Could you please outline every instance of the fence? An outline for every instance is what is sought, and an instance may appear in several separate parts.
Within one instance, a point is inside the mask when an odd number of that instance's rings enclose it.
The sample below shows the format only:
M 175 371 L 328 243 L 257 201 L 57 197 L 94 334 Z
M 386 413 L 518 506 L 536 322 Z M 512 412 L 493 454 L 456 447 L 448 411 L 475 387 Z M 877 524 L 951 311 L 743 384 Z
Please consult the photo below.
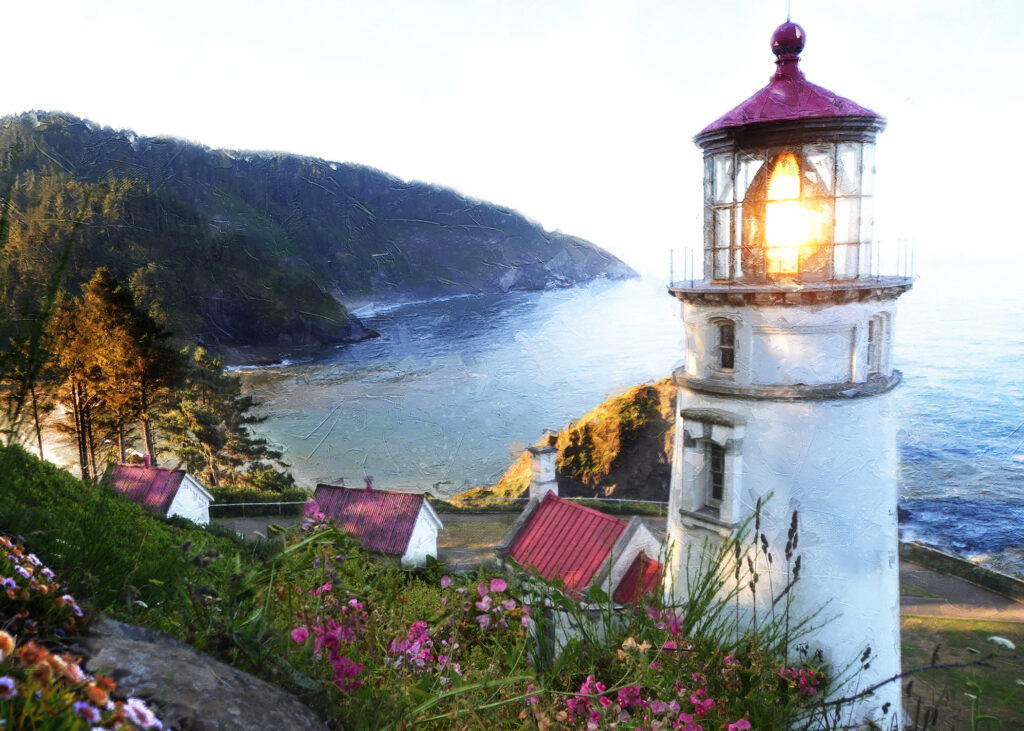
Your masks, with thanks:
M 284 516 L 298 516 L 303 514 L 303 507 L 306 501 L 290 501 L 286 502 L 229 503 L 214 503 L 209 506 L 210 517 L 214 519 L 225 518 L 237 518 L 269 516 L 279 515 Z

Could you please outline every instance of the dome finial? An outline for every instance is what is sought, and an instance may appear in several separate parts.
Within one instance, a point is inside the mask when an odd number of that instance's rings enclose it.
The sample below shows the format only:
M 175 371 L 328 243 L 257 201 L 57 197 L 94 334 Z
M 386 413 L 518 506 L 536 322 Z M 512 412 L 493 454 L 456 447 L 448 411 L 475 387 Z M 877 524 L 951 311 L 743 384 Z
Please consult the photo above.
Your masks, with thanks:
M 804 48 L 806 41 L 806 34 L 801 26 L 788 20 L 778 27 L 771 36 L 771 49 L 777 58 L 776 64 L 778 68 L 776 75 L 787 76 L 803 76 L 798 68 L 799 55 Z

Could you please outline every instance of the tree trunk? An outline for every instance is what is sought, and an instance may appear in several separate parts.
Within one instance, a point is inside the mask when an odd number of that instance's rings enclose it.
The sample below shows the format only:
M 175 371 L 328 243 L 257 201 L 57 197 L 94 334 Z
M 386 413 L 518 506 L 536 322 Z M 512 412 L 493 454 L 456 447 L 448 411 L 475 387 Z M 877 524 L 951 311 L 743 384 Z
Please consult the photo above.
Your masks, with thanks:
M 88 453 L 86 447 L 87 442 L 85 434 L 85 419 L 83 411 L 83 401 L 80 384 L 73 382 L 71 387 L 72 407 L 75 425 L 76 439 L 78 449 L 81 478 L 86 481 L 90 480 Z
M 118 425 L 118 443 L 120 458 L 120 463 L 124 464 L 127 461 L 126 456 L 125 429 L 124 420 L 120 419 Z
M 36 391 L 34 383 L 30 387 L 30 392 L 32 400 L 33 415 L 37 439 L 40 460 L 44 459 L 43 444 L 41 434 Z
M 92 473 L 92 480 L 94 483 L 98 482 L 99 476 L 96 465 L 95 452 L 95 442 L 93 432 L 93 427 L 91 417 L 91 407 L 86 409 L 85 416 L 86 433 L 90 466 Z

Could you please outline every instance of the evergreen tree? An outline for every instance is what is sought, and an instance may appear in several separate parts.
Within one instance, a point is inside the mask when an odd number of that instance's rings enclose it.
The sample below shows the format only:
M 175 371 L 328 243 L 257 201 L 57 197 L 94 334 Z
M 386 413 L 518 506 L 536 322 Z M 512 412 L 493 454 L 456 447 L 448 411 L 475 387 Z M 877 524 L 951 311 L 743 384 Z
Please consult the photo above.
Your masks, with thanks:
M 183 358 L 186 363 L 186 386 L 181 390 L 179 402 L 162 423 L 162 431 L 167 434 L 175 454 L 190 471 L 201 475 L 214 487 L 250 488 L 278 492 L 294 485 L 292 475 L 279 469 L 288 467 L 281 460 L 282 454 L 263 439 L 254 436 L 249 428 L 263 420 L 251 413 L 256 404 L 252 397 L 242 394 L 241 379 L 226 371 L 222 359 L 211 355 L 202 347 L 183 350 Z

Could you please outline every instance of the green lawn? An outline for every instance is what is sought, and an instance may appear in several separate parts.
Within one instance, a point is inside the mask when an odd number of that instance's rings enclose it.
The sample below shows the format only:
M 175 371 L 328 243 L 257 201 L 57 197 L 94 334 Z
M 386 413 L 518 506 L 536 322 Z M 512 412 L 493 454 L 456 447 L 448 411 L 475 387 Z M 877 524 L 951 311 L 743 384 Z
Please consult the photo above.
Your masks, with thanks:
M 902 620 L 902 661 L 905 670 L 930 663 L 934 650 L 938 646 L 938 664 L 973 662 L 993 652 L 996 656 L 985 666 L 931 670 L 914 675 L 910 693 L 905 692 L 911 679 L 904 679 L 904 705 L 912 719 L 918 718 L 918 727 L 945 731 L 949 729 L 1002 729 L 1011 730 L 1024 728 L 1024 623 L 1015 623 L 906 616 Z M 982 719 L 972 726 L 972 695 L 977 697 L 980 716 L 993 716 L 995 720 Z M 939 719 L 933 724 L 923 725 L 925 710 L 937 706 Z M 1004 648 L 989 640 L 991 636 L 1003 637 L 1015 644 L 1016 650 Z

